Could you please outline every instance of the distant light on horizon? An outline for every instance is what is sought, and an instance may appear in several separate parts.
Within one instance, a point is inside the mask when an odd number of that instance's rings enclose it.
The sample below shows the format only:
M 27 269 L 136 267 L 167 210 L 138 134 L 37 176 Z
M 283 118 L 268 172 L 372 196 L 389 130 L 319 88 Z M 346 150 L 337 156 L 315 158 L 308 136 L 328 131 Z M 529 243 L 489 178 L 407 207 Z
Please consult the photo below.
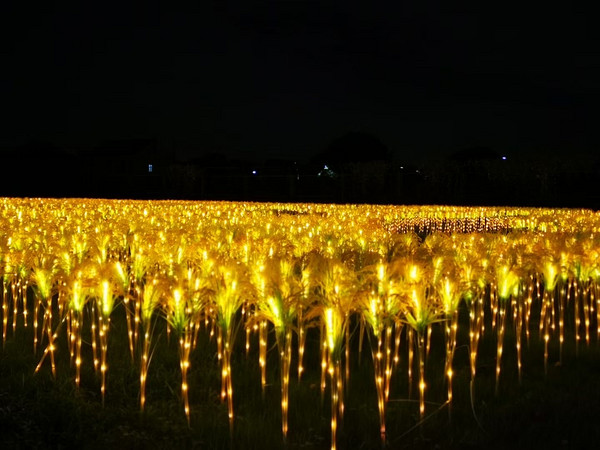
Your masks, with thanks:
M 506 156 L 502 156 L 502 160 L 507 160 L 507 157 Z
M 320 177 L 323 176 L 331 178 L 335 178 L 338 175 L 325 164 L 323 168 L 323 169 L 316 175 Z
M 252 170 L 252 174 L 255 175 L 257 175 L 257 171 L 256 170 Z

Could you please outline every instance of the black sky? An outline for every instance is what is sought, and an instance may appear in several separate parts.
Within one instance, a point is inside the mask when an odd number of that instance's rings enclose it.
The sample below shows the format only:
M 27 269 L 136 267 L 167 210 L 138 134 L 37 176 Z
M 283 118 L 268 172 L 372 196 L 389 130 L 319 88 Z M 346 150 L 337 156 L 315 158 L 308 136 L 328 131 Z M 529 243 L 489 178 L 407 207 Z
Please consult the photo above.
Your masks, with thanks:
M 200 1 L 194 10 L 178 11 L 164 3 L 143 2 L 138 7 L 82 2 L 75 8 L 45 3 L 42 10 L 8 11 L 3 14 L 1 92 L 4 114 L 0 144 L 4 149 L 32 141 L 50 141 L 69 149 L 87 149 L 106 139 L 157 138 L 163 147 L 184 156 L 211 151 L 247 156 L 305 158 L 325 148 L 333 139 L 351 131 L 367 131 L 379 137 L 399 159 L 434 156 L 469 146 L 487 146 L 509 153 L 534 151 L 556 153 L 595 152 L 600 143 L 597 124 L 600 99 L 600 46 L 592 13 L 572 10 L 534 11 L 485 8 L 478 11 L 449 11 L 432 2 L 398 2 L 352 7 L 348 2 L 302 1 L 244 1 L 237 3 Z

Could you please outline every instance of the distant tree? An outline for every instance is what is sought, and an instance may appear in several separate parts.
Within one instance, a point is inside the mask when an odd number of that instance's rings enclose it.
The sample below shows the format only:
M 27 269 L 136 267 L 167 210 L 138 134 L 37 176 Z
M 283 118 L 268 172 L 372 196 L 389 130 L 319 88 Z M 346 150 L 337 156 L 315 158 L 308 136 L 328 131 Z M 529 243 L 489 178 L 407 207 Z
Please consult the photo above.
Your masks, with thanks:
M 385 186 L 391 160 L 391 155 L 387 147 L 375 135 L 365 132 L 349 132 L 333 140 L 327 148 L 315 156 L 311 163 L 313 173 L 319 178 L 328 178 L 334 185 L 333 189 L 338 193 L 337 201 L 363 202 L 368 201 L 374 202 L 389 201 L 389 196 Z
M 476 161 L 483 161 L 500 160 L 501 156 L 497 152 L 490 148 L 486 146 L 473 146 L 475 147 L 470 147 L 459 150 L 450 155 L 449 159 L 453 161 L 461 162 L 466 163 Z
M 74 176 L 76 163 L 74 156 L 48 141 L 34 140 L 15 148 L 13 152 L 4 159 L 5 164 L 16 170 L 4 172 L 5 184 L 11 187 L 13 195 L 37 196 L 64 196 L 73 187 L 69 183 L 75 184 L 80 181 Z
M 197 166 L 190 164 L 180 164 L 172 164 L 167 168 L 166 175 L 166 180 L 169 193 L 173 195 L 177 198 L 192 198 L 197 195 L 199 175 L 199 169 Z
M 327 164 L 340 170 L 345 164 L 375 161 L 390 161 L 391 155 L 387 147 L 375 135 L 365 132 L 348 132 L 342 136 L 333 140 L 329 146 L 323 151 L 317 154 L 313 160 L 315 164 L 322 165 Z

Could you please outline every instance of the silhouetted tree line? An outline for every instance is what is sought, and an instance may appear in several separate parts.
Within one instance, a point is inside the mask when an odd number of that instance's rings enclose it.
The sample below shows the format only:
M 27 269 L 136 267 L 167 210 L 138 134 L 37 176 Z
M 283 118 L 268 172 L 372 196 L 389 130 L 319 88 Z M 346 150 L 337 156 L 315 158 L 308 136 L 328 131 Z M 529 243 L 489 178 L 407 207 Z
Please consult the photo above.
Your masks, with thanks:
M 94 197 L 111 198 L 224 200 L 259 201 L 406 204 L 508 205 L 600 208 L 600 193 L 597 187 L 600 171 L 599 161 L 596 157 L 562 159 L 546 156 L 504 157 L 487 148 L 466 149 L 417 167 L 395 161 L 386 147 L 375 137 L 366 133 L 347 133 L 306 163 L 283 160 L 271 160 L 260 163 L 230 158 L 214 153 L 186 161 L 178 161 L 159 150 L 155 140 L 113 141 L 87 152 L 70 153 L 46 143 L 33 143 L 2 154 L 2 176 L 0 180 L 0 196 Z

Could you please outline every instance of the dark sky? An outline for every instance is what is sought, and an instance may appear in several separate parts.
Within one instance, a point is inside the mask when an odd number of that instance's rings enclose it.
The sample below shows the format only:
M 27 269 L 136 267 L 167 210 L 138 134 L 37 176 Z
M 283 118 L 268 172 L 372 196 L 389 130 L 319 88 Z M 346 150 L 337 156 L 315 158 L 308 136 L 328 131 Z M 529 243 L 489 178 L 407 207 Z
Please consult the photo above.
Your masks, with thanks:
M 530 12 L 511 10 L 448 11 L 433 2 L 411 1 L 353 7 L 347 2 L 308 1 L 212 2 L 202 0 L 194 10 L 174 11 L 170 2 L 142 2 L 135 8 L 104 2 L 80 2 L 76 9 L 44 3 L 41 10 L 11 11 L 3 13 L 1 92 L 4 113 L 0 145 L 5 148 L 31 141 L 49 141 L 68 148 L 88 148 L 105 139 L 157 138 L 163 147 L 185 156 L 198 152 L 218 150 L 235 155 L 274 157 L 307 158 L 350 130 L 374 133 L 401 160 L 427 157 L 470 146 L 488 146 L 507 153 L 538 151 L 558 153 L 593 152 L 600 143 L 597 112 L 600 101 L 600 46 L 593 15 L 586 11 L 563 10 Z

